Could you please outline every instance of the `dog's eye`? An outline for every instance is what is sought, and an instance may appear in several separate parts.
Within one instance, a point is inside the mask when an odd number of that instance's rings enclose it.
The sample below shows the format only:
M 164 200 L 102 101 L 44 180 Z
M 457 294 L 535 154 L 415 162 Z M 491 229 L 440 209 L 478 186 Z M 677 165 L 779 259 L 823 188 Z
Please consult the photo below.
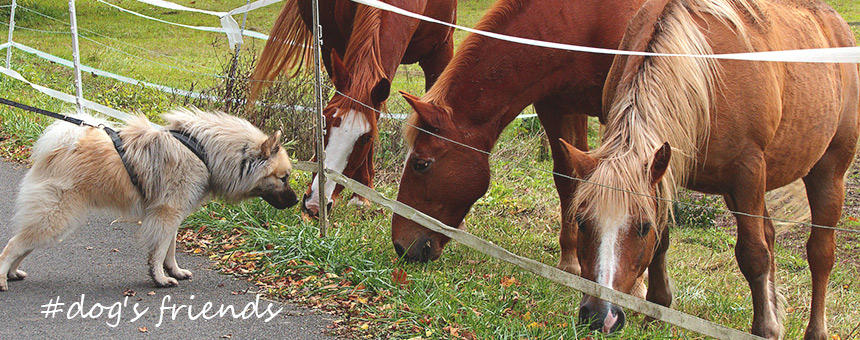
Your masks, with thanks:
M 286 184 L 288 181 L 288 176 L 286 175 L 283 176 L 278 178 L 282 183 Z
M 430 166 L 433 162 L 433 160 L 431 159 L 415 159 L 412 166 L 415 171 L 421 173 L 423 173 L 427 171 Z
M 650 231 L 652 224 L 649 222 L 643 222 L 645 223 L 641 223 L 638 229 L 638 233 L 640 237 L 645 237 Z

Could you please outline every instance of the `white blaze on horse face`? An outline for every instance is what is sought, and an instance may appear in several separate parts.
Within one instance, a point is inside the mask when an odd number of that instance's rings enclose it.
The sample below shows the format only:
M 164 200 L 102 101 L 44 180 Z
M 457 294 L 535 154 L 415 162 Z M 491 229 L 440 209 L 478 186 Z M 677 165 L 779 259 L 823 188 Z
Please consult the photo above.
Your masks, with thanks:
M 335 115 L 335 117 L 340 117 L 341 121 L 339 126 L 334 126 L 327 132 L 329 135 L 328 143 L 325 148 L 325 168 L 339 172 L 344 170 L 357 140 L 363 135 L 371 132 L 371 125 L 363 114 L 354 110 L 352 110 L 341 116 Z M 319 206 L 318 176 L 315 174 L 311 189 L 311 193 L 308 200 L 305 202 L 306 206 Z M 325 192 L 326 202 L 330 201 L 331 197 L 336 186 L 333 182 L 326 185 Z
M 597 283 L 609 288 L 613 288 L 614 275 L 618 264 L 617 252 L 618 240 L 619 236 L 623 230 L 626 222 L 629 216 L 626 214 L 612 214 L 609 216 L 603 216 L 598 220 L 599 238 L 598 252 L 596 264 Z

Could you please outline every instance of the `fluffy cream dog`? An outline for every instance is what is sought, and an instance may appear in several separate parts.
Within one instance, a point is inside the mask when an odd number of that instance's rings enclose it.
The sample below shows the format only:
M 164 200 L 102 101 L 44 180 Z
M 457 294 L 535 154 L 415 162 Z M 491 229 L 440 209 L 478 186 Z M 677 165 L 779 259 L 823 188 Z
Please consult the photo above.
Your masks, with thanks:
M 165 128 L 155 128 L 144 118 L 130 122 L 119 131 L 125 155 L 121 157 L 110 136 L 101 128 L 79 126 L 64 122 L 57 122 L 49 126 L 33 147 L 32 166 L 22 181 L 12 222 L 18 230 L 0 254 L 0 292 L 8 289 L 7 280 L 21 280 L 27 275 L 17 267 L 33 249 L 57 244 L 84 221 L 90 211 L 107 209 L 129 219 L 143 222 L 139 234 L 149 251 L 148 262 L 152 278 L 158 286 L 176 286 L 179 280 L 191 278 L 192 273 L 179 267 L 175 258 L 176 232 L 182 221 L 202 204 L 214 197 L 233 202 L 252 197 L 261 197 L 274 207 L 282 209 L 297 203 L 295 194 L 288 185 L 291 163 L 280 142 L 280 131 L 269 137 L 244 119 L 220 113 L 210 113 L 191 109 L 171 111 L 162 117 L 169 123 Z M 91 117 L 84 117 L 85 122 L 96 121 Z

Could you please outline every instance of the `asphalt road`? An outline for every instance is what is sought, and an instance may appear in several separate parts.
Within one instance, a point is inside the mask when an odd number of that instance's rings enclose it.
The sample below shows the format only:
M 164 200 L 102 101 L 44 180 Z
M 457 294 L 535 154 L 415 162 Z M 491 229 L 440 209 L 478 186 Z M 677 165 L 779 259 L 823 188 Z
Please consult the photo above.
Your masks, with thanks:
M 159 289 L 154 286 L 147 273 L 144 250 L 136 245 L 134 237 L 135 225 L 117 223 L 111 226 L 112 217 L 95 216 L 60 245 L 46 249 L 37 249 L 23 261 L 20 268 L 30 274 L 25 280 L 9 282 L 9 291 L 0 292 L 0 339 L 87 339 L 110 338 L 195 339 L 318 339 L 327 337 L 324 332 L 332 317 L 315 313 L 307 309 L 262 299 L 257 303 L 251 284 L 218 273 L 210 269 L 206 258 L 177 253 L 179 265 L 195 273 L 192 280 L 180 282 L 178 287 Z M 19 182 L 26 170 L 23 166 L 0 161 L 0 247 L 4 246 L 12 234 L 10 221 Z M 230 310 L 222 317 L 215 314 L 223 306 L 234 306 L 237 315 L 247 308 L 245 315 L 235 319 Z M 53 316 L 44 315 L 45 305 L 54 302 L 64 303 Z M 200 315 L 207 302 L 212 302 L 210 311 Z M 130 289 L 135 296 L 124 296 Z M 264 321 L 275 314 L 269 322 Z

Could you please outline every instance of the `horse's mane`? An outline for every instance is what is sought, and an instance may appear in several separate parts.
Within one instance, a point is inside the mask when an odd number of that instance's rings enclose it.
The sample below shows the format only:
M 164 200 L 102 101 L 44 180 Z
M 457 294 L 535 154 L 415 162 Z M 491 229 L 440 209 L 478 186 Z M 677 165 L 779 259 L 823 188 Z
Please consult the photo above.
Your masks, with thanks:
M 605 186 L 640 194 L 650 192 L 650 164 L 656 150 L 667 141 L 672 148 L 671 162 L 656 191 L 659 199 L 672 199 L 677 188 L 683 185 L 695 168 L 698 151 L 706 146 L 709 131 L 712 101 L 718 76 L 718 65 L 713 59 L 680 57 L 618 57 L 613 67 L 615 72 L 625 71 L 606 107 L 606 124 L 601 146 L 591 152 L 591 156 L 601 160 L 587 180 Z M 682 54 L 712 54 L 712 50 L 704 34 L 694 20 L 695 16 L 710 15 L 734 30 L 748 43 L 742 17 L 758 17 L 748 0 L 662 0 L 666 3 L 654 22 L 642 22 L 643 10 L 638 14 L 640 26 L 630 26 L 620 49 L 632 49 L 636 43 L 643 51 Z M 649 197 L 606 188 L 596 185 L 580 184 L 574 198 L 574 211 L 581 206 L 585 207 L 586 217 L 593 218 L 599 213 L 604 216 L 624 216 L 637 207 L 653 221 L 664 224 L 670 217 L 672 205 L 659 202 L 656 214 Z M 633 37 L 644 37 L 649 41 L 629 41 Z
M 446 96 L 451 85 L 458 80 L 457 76 L 469 73 L 462 71 L 469 69 L 480 56 L 481 51 L 479 47 L 488 39 L 495 39 L 476 34 L 470 34 L 460 45 L 457 52 L 429 91 L 421 98 L 428 102 L 441 107 L 448 107 Z M 525 4 L 527 4 L 532 0 L 498 0 L 476 24 L 475 29 L 492 32 L 499 32 L 498 28 L 507 22 L 510 17 L 522 10 Z M 407 119 L 403 132 L 404 139 L 409 146 L 413 144 L 418 132 L 413 126 L 418 126 L 418 115 L 413 112 Z
M 380 48 L 381 10 L 363 5 L 357 5 L 352 28 L 344 59 L 344 63 L 349 71 L 350 84 L 346 94 L 363 102 L 369 106 L 372 88 L 379 80 L 386 77 L 385 71 L 382 65 Z M 341 96 L 335 96 L 331 103 L 344 108 L 364 111 L 368 111 L 362 104 Z

